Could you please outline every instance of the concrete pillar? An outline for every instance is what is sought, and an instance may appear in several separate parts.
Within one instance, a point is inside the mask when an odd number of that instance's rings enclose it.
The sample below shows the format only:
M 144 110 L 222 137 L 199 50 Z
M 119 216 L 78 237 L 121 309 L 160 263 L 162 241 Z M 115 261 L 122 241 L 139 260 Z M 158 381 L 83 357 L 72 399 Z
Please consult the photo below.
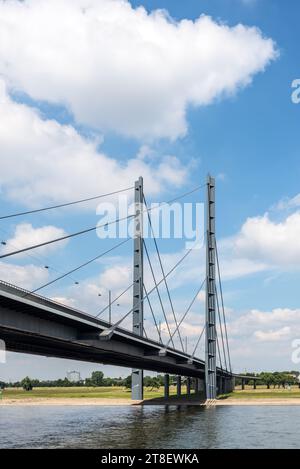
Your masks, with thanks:
M 216 395 L 222 394 L 221 393 L 221 382 L 222 378 L 221 377 L 217 375 L 216 380 Z
M 133 310 L 132 314 L 133 328 L 133 333 L 140 336 L 144 336 L 144 322 L 143 299 L 143 201 L 143 179 L 141 176 L 135 183 L 135 195 L 134 199 L 135 203 L 134 234 L 133 246 L 134 250 L 133 261 Z M 143 370 L 133 369 L 132 372 L 132 400 L 143 400 Z
M 181 376 L 178 375 L 177 378 L 177 397 L 180 397 L 181 395 Z
M 246 380 L 242 379 L 242 390 L 245 390 L 245 381 Z
M 198 381 L 198 389 L 199 393 L 204 393 L 205 391 L 205 380 L 203 380 L 199 378 Z
M 223 378 L 221 375 L 218 380 L 218 394 L 223 394 L 224 392 L 223 382 Z
M 206 278 L 205 325 L 205 374 L 206 398 L 210 400 L 216 398 L 217 377 L 216 364 L 216 343 L 217 339 L 216 330 L 216 286 L 215 282 L 216 278 L 216 259 L 215 236 L 215 179 L 208 175 L 207 180 L 207 197 L 206 210 L 207 214 L 206 225 Z
M 227 390 L 226 382 L 226 378 L 224 377 L 222 377 L 222 394 L 226 394 Z
M 189 377 L 187 377 L 186 386 L 187 384 L 187 395 L 189 396 L 191 393 L 191 378 Z
M 234 391 L 235 387 L 235 378 L 233 377 L 230 382 L 230 387 L 231 385 L 230 391 Z
M 256 380 L 253 380 L 253 389 L 256 389 L 257 385 Z
M 166 374 L 164 376 L 164 396 L 166 399 L 169 398 L 169 385 L 170 381 L 169 376 L 170 375 Z

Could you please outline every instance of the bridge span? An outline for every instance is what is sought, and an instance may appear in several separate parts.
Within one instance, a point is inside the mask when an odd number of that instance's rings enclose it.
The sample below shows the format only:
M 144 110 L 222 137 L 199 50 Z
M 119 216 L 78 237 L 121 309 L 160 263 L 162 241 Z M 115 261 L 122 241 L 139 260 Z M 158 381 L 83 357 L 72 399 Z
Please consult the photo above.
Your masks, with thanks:
M 182 375 L 187 379 L 187 388 L 189 392 L 193 381 L 196 391 L 202 390 L 208 400 L 215 399 L 218 394 L 229 392 L 233 389 L 236 375 L 232 372 L 215 229 L 215 179 L 208 175 L 206 183 L 166 203 L 171 204 L 206 186 L 206 225 L 205 229 L 206 249 L 206 265 L 205 276 L 200 285 L 186 311 L 179 314 L 175 311 L 166 279 L 194 249 L 187 249 L 184 255 L 168 273 L 165 272 L 152 224 L 150 213 L 153 208 L 149 209 L 144 196 L 143 177 L 139 178 L 132 187 L 90 198 L 0 217 L 3 220 L 68 206 L 108 196 L 125 191 L 134 190 L 134 213 L 125 218 L 134 220 L 133 249 L 133 283 L 103 309 L 99 314 L 108 309 L 111 313 L 111 304 L 131 288 L 132 292 L 132 308 L 117 323 L 112 323 L 110 313 L 108 322 L 69 306 L 58 303 L 37 293 L 42 289 L 69 276 L 127 242 L 128 238 L 102 253 L 41 286 L 30 292 L 0 280 L 0 339 L 4 340 L 8 351 L 33 354 L 127 367 L 132 369 L 132 399 L 143 400 L 143 369 L 165 374 L 165 396 L 169 391 L 169 375 L 177 375 L 177 391 L 180 395 Z M 205 318 L 203 327 L 192 353 L 187 353 L 183 344 L 180 328 L 195 302 L 205 284 Z M 0 254 L 0 259 L 6 258 L 67 239 L 76 237 L 97 230 L 97 225 L 54 239 Z M 144 222 L 144 213 L 147 216 L 153 237 L 162 277 L 159 282 L 156 278 L 143 232 Z M 152 314 L 158 337 L 157 341 L 149 338 L 145 330 L 144 309 L 147 300 Z M 176 330 L 170 328 L 160 292 L 159 286 L 165 287 Z M 156 317 L 157 304 L 161 306 L 162 312 L 169 335 L 167 341 L 163 341 Z M 152 276 L 153 284 L 150 290 L 146 288 L 144 277 L 144 253 L 146 255 Z M 204 360 L 195 355 L 204 331 L 205 343 L 205 356 Z M 153 291 L 157 293 L 159 301 L 153 308 L 149 297 Z M 126 318 L 132 320 L 132 332 L 122 327 Z M 180 341 L 181 350 L 175 348 L 174 340 L 176 333 Z M 120 218 L 109 223 L 118 223 L 124 219 Z M 244 384 L 247 377 L 240 377 Z
M 107 364 L 182 376 L 189 378 L 195 378 L 203 382 L 205 378 L 205 361 L 169 347 L 166 353 L 161 354 L 162 344 L 153 340 L 137 335 L 125 329 L 117 327 L 110 339 L 106 340 L 101 339 L 101 333 L 109 328 L 110 324 L 91 315 L 6 283 L 0 281 L 0 337 L 4 340 L 8 351 L 32 354 L 90 362 Z M 217 374 L 220 388 L 219 392 L 225 392 L 230 390 L 233 384 L 233 375 L 217 367 Z

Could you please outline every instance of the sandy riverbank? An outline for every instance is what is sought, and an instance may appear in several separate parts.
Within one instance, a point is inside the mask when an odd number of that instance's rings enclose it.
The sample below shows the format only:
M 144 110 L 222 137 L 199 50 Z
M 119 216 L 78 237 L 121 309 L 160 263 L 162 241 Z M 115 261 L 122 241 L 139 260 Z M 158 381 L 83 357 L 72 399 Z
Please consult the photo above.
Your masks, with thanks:
M 163 399 L 157 399 L 141 401 L 132 401 L 129 399 L 81 398 L 28 398 L 24 399 L 3 399 L 0 403 L 0 407 L 3 406 L 121 406 L 144 405 L 183 405 L 202 406 L 207 404 L 200 400 L 171 399 L 167 401 Z M 213 405 L 222 406 L 296 406 L 300 405 L 300 398 L 269 398 L 257 399 L 253 398 L 249 399 L 239 399 L 229 398 L 231 399 L 217 400 Z
M 122 399 L 88 398 L 27 398 L 25 399 L 3 399 L 0 403 L 0 407 L 3 406 L 127 406 L 141 403 L 138 401 L 134 402 L 129 399 Z
M 265 398 L 257 399 L 253 398 L 247 399 L 239 399 L 229 398 L 231 399 L 218 400 L 216 403 L 217 406 L 231 406 L 229 405 L 236 406 L 300 406 L 300 398 Z

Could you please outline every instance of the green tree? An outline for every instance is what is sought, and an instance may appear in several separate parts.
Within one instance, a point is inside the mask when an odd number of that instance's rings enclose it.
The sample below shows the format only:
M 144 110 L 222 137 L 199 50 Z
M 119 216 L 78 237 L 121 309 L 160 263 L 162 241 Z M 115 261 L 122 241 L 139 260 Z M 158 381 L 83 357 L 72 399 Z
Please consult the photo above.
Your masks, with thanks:
M 131 375 L 130 375 L 126 377 L 124 381 L 124 384 L 125 388 L 130 389 L 132 384 L 132 379 Z
M 153 377 L 152 379 L 151 386 L 152 386 L 151 390 L 152 392 L 154 388 L 157 389 L 161 388 L 160 387 L 160 379 L 157 377 Z
M 270 387 L 275 381 L 273 374 L 268 372 L 262 372 L 261 374 L 260 372 L 261 383 L 267 386 L 268 389 L 270 389 Z
M 92 386 L 98 387 L 103 386 L 104 382 L 103 384 L 104 375 L 103 372 L 99 371 L 93 371 L 91 377 L 91 382 Z
M 31 379 L 28 376 L 24 378 L 21 382 L 21 384 L 22 388 L 26 391 L 31 391 L 33 387 Z
M 152 384 L 152 378 L 149 376 L 145 376 L 143 382 L 144 386 L 146 387 L 150 387 Z

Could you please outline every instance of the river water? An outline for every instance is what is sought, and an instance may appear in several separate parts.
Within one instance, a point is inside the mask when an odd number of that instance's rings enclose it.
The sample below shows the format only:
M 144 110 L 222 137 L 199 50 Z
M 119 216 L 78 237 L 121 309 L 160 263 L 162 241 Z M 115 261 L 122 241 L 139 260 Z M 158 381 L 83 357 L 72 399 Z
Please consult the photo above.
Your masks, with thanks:
M 0 448 L 7 448 L 129 448 L 164 449 L 215 448 L 300 448 L 300 407 L 288 406 L 283 407 L 273 406 L 266 407 L 260 406 L 239 407 L 229 406 L 211 408 L 164 406 L 127 407 L 73 406 L 68 407 L 54 406 L 45 407 L 39 406 L 27 407 L 0 407 Z

